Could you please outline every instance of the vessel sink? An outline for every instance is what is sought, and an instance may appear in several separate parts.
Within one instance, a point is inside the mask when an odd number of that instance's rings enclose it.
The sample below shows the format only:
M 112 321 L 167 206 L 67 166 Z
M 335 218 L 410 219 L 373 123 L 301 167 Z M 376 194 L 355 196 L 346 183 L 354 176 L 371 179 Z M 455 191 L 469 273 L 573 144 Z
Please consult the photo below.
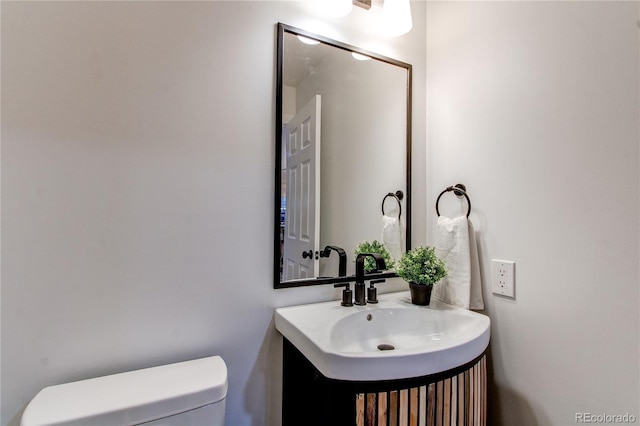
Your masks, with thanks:
M 344 307 L 337 301 L 280 308 L 275 310 L 275 328 L 298 349 L 324 376 L 332 379 L 358 381 L 373 381 L 401 379 L 435 374 L 461 366 L 475 359 L 485 351 L 489 343 L 490 321 L 487 316 L 432 300 L 430 307 L 411 304 L 409 291 L 379 295 L 379 303 L 362 306 Z

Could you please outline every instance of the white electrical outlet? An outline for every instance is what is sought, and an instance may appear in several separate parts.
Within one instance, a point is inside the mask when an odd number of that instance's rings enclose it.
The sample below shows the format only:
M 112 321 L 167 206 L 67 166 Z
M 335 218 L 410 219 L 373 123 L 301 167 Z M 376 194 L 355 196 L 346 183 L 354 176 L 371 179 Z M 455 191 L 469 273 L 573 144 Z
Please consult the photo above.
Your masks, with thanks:
M 494 294 L 496 294 L 507 297 L 515 298 L 515 262 L 506 260 L 492 259 L 492 290 Z

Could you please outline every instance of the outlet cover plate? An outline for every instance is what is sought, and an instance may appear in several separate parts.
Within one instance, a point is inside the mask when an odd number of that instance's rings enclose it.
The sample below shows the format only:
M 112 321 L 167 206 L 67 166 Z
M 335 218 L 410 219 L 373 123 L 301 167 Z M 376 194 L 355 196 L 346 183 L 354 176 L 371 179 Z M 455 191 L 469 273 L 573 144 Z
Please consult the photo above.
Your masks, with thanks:
M 515 262 L 506 260 L 492 259 L 492 290 L 494 294 L 506 297 L 515 298 Z

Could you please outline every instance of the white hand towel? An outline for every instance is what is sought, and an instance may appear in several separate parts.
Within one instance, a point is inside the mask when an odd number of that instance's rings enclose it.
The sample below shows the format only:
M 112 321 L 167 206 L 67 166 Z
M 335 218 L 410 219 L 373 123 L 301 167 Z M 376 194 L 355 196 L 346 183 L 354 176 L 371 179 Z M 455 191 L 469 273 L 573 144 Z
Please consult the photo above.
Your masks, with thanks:
M 445 263 L 447 267 L 447 276 L 434 286 L 434 296 L 443 302 L 467 309 L 483 309 L 483 305 L 477 248 L 473 227 L 465 216 L 458 217 L 452 219 L 441 216 L 438 219 L 438 232 L 436 248 L 436 253 Z
M 469 309 L 478 310 L 483 310 L 484 308 L 481 279 L 479 259 L 476 238 L 475 231 L 471 221 L 468 221 L 468 226 L 470 249 L 470 271 L 471 269 L 470 282 L 470 298 Z
M 382 220 L 382 241 L 391 256 L 395 261 L 399 260 L 403 252 L 403 243 L 404 239 L 403 236 L 404 232 L 401 220 L 397 216 L 395 217 L 383 215 Z

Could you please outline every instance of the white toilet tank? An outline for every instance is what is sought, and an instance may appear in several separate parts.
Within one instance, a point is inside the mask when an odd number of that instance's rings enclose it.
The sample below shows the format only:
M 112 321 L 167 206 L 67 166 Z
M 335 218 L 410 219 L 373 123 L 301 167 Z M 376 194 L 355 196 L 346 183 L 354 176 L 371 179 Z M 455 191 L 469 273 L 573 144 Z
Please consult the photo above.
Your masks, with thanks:
M 137 425 L 142 423 L 146 425 L 205 426 L 224 426 L 225 400 L 228 386 L 226 365 L 221 357 L 214 356 L 183 362 L 47 387 L 40 391 L 27 406 L 21 418 L 21 425 L 26 426 L 80 425 L 85 426 L 95 426 Z

